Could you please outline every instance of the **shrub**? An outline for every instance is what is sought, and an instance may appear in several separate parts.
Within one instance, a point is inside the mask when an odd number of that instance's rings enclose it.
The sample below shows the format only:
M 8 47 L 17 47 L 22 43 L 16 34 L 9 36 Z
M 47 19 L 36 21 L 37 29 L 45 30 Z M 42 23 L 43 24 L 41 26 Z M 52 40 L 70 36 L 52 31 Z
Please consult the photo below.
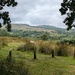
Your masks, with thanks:
M 6 39 L 2 38 L 0 40 L 0 49 L 5 46 L 8 46 L 8 43 Z
M 39 46 L 38 51 L 45 54 L 51 54 L 51 52 L 53 49 L 52 45 L 48 42 L 44 41 L 40 41 L 39 43 L 38 41 L 38 48 Z
M 23 62 L 18 61 L 18 62 L 12 59 L 13 60 L 9 61 L 7 59 L 5 60 L 1 60 L 0 63 L 0 74 L 3 75 L 30 75 L 29 70 L 27 67 L 27 66 L 24 65 Z
M 36 46 L 36 44 L 29 42 L 31 41 L 26 41 L 26 43 L 25 44 L 18 47 L 17 50 L 22 51 L 33 51 L 37 49 Z
M 24 45 L 24 49 L 27 51 L 33 51 L 35 46 L 35 44 L 31 43 L 27 43 Z
M 58 46 L 58 50 L 56 52 L 57 56 L 69 56 L 70 55 L 72 50 L 71 51 L 71 46 L 66 44 L 59 44 Z
M 49 39 L 49 35 L 47 33 L 43 33 L 41 36 L 41 39 L 44 40 L 48 40 Z

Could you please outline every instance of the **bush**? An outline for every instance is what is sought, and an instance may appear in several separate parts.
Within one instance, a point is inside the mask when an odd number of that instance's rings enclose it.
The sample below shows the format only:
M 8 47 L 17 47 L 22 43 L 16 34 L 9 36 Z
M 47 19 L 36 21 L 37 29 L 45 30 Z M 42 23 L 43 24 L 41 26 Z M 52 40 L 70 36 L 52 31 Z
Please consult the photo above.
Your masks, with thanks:
M 60 43 L 58 44 L 54 42 L 40 41 L 37 43 L 39 48 L 38 49 L 39 52 L 46 54 L 51 54 L 52 50 L 55 50 L 55 55 L 60 56 L 73 56 L 74 52 L 73 50 L 73 46 L 68 44 L 62 44 Z
M 55 50 L 55 55 L 60 56 L 73 56 L 74 52 L 73 50 L 73 46 L 68 44 L 59 43 L 55 42 L 50 42 L 41 40 L 40 42 L 40 40 L 35 42 L 37 44 L 32 43 L 28 40 L 27 39 L 25 44 L 18 47 L 17 50 L 22 51 L 32 51 L 36 50 L 41 53 L 46 54 L 51 54 L 52 50 Z
M 1 40 L 0 38 L 0 49 L 5 46 L 8 46 L 8 43 L 6 39 L 2 38 Z
M 72 50 L 71 51 L 71 46 L 66 44 L 59 44 L 58 46 L 58 50 L 56 52 L 57 56 L 69 56 L 71 54 Z
M 10 61 L 9 62 L 6 58 L 6 60 L 1 60 L 0 63 L 0 74 L 3 75 L 30 75 L 29 70 L 23 63 L 24 62 L 18 62 L 13 60 L 13 59 Z
M 38 43 L 38 48 L 39 46 L 38 51 L 45 54 L 51 54 L 51 53 L 53 49 L 53 47 L 49 42 L 41 41 L 39 42 Z
M 30 42 L 31 41 L 26 41 L 26 43 L 25 44 L 18 47 L 17 50 L 20 51 L 33 51 L 37 49 L 35 44 Z

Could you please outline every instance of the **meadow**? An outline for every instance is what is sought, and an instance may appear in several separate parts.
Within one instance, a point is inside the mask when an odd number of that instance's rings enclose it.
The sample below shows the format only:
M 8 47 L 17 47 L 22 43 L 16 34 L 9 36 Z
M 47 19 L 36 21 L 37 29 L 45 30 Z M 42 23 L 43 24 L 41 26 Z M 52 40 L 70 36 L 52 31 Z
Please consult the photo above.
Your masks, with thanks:
M 11 71 L 10 74 L 12 75 L 71 75 L 75 75 L 75 65 L 74 50 L 74 46 L 66 44 L 65 45 L 63 44 L 60 45 L 55 42 L 41 41 L 43 40 L 38 41 L 40 40 L 35 41 L 36 43 L 36 45 L 31 44 L 29 41 L 31 40 L 27 39 L 18 37 L 20 38 L 3 37 L 2 37 L 0 39 L 2 41 L 0 45 L 1 46 L 0 49 L 0 60 L 1 61 L 4 61 L 8 59 L 7 58 L 9 54 L 10 50 L 12 53 L 12 60 L 15 60 L 15 63 L 14 61 L 12 62 L 13 66 L 14 67 L 10 67 L 13 68 L 12 70 L 12 74 L 11 73 Z M 7 66 L 12 64 L 9 64 L 9 60 L 8 63 L 5 63 L 1 64 L 1 62 L 0 63 L 0 68 L 1 66 L 5 67 L 2 69 L 5 69 L 6 66 L 7 68 L 9 71 L 7 71 L 6 69 L 5 71 L 6 73 L 10 71 L 10 70 L 9 70 L 10 66 L 8 68 Z M 56 57 L 52 58 L 51 52 L 54 48 L 55 52 L 55 56 Z M 34 49 L 36 49 L 36 53 L 37 59 L 34 59 L 34 52 L 33 54 Z M 60 56 L 59 52 L 63 53 Z M 0 69 L 1 71 L 0 72 L 3 70 L 1 69 Z M 60 50 L 62 51 L 57 51 Z M 16 63 L 16 68 L 15 66 Z M 15 70 L 16 72 L 13 71 Z M 2 75 L 4 75 L 3 73 Z

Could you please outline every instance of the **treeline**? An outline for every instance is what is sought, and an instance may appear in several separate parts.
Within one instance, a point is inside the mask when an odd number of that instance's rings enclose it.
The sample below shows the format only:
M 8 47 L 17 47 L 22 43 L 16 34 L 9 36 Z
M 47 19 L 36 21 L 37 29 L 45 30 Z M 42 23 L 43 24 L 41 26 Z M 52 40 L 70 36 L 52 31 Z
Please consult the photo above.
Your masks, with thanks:
M 3 36 L 14 37 L 19 37 L 32 38 L 38 40 L 48 40 L 53 41 L 51 40 L 55 41 L 53 40 L 59 41 L 68 40 L 72 40 L 73 39 L 74 41 L 75 34 L 75 30 L 69 30 L 71 31 L 63 30 L 57 30 L 54 32 L 40 31 L 33 31 L 29 30 L 25 31 L 21 30 L 13 30 L 10 32 L 8 32 L 8 31 L 4 29 L 0 29 L 0 36 L 5 37 Z
M 0 29 L 0 36 L 4 37 L 3 36 L 15 37 L 19 37 L 32 38 L 37 39 L 48 40 L 50 37 L 50 33 L 49 32 L 39 31 L 34 31 L 28 30 L 30 31 L 26 30 L 28 31 L 18 30 L 13 30 L 10 32 L 7 31 L 3 29 Z

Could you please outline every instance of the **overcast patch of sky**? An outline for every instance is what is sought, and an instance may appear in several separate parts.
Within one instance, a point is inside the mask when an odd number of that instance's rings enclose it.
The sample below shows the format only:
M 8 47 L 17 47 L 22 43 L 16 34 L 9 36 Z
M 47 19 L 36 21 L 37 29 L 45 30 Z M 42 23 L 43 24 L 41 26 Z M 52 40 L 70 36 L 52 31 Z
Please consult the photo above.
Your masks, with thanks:
M 6 11 L 7 9 L 10 13 L 10 15 L 12 23 L 23 23 L 33 25 L 50 25 L 59 27 L 63 27 L 64 29 L 65 25 L 63 23 L 64 17 L 62 17 L 59 11 L 60 5 L 62 1 L 63 0 L 16 0 L 18 3 L 17 7 L 13 8 L 12 7 L 10 8 L 6 8 Z

